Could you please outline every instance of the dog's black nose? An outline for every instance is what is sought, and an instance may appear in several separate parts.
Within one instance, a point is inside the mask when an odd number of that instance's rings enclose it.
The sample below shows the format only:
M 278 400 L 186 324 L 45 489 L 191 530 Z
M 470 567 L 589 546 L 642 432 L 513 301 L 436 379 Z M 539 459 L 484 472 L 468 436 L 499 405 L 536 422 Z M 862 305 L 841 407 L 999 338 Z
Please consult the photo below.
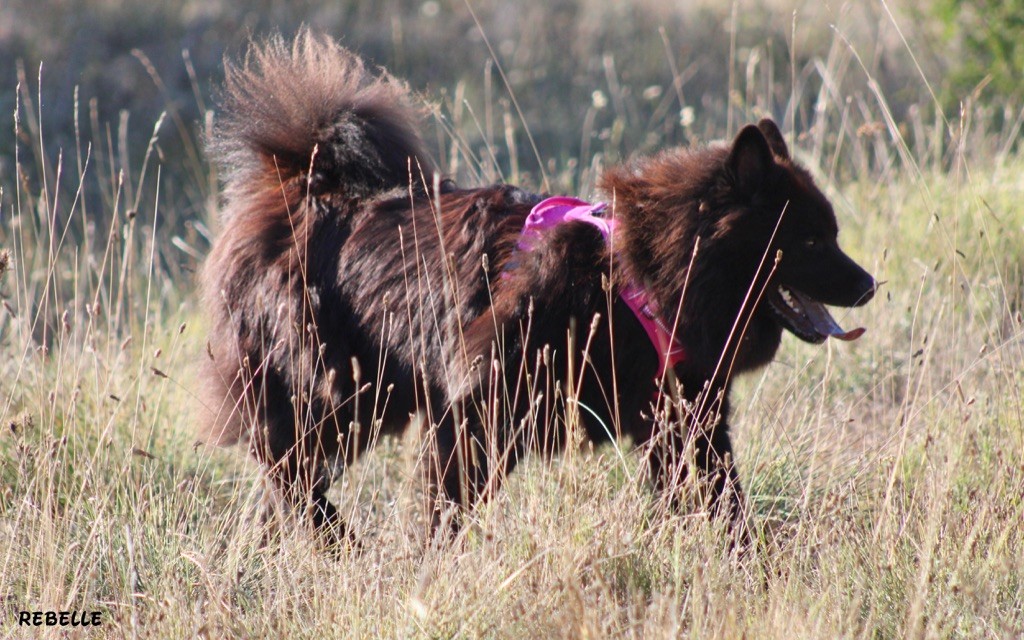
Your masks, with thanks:
M 877 281 L 870 275 L 865 272 L 861 278 L 860 289 L 863 292 L 855 304 L 855 306 L 860 306 L 866 303 L 872 299 L 878 287 Z

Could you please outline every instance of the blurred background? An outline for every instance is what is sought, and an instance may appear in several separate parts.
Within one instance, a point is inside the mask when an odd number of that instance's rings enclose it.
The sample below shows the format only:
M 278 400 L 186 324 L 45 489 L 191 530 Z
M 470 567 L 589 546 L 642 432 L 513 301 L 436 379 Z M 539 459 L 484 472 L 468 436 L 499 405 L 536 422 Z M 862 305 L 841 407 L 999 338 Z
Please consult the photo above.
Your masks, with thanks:
M 435 114 L 425 133 L 443 168 L 462 182 L 509 180 L 547 191 L 588 194 L 602 165 L 668 145 L 697 143 L 730 136 L 746 121 L 772 115 L 794 139 L 804 162 L 828 180 L 878 179 L 913 157 L 915 167 L 942 169 L 957 147 L 996 160 L 1013 151 L 1020 130 L 1023 1 L 842 2 L 792 0 L 687 2 L 578 0 L 514 3 L 491 0 L 392 0 L 353 2 L 187 0 L 176 4 L 140 0 L 6 0 L 0 6 L 0 180 L 7 211 L 13 197 L 50 200 L 52 221 L 59 229 L 63 208 L 81 198 L 87 223 L 65 229 L 68 236 L 81 242 L 109 217 L 160 206 L 159 227 L 169 231 L 160 261 L 169 271 L 192 270 L 207 249 L 216 208 L 216 171 L 207 165 L 201 148 L 204 134 L 216 119 L 216 96 L 225 58 L 239 59 L 249 40 L 278 32 L 288 37 L 304 24 L 330 34 L 410 83 Z M 81 174 L 101 188 L 79 188 Z

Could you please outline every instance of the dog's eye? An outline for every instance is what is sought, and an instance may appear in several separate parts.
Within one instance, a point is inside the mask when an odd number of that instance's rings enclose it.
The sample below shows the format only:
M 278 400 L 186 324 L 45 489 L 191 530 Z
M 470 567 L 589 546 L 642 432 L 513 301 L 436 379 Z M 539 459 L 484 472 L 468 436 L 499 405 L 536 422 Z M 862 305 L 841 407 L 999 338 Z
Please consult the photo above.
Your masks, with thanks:
M 805 239 L 803 243 L 806 249 L 816 249 L 820 246 L 820 242 L 817 238 L 813 237 L 808 237 L 810 238 Z

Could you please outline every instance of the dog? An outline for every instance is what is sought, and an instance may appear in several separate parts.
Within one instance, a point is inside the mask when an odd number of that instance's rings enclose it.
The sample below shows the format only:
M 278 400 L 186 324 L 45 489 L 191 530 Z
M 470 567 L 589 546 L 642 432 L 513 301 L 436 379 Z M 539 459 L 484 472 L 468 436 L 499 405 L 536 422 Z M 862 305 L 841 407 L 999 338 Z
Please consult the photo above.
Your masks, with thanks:
M 786 330 L 807 342 L 858 338 L 864 330 L 843 331 L 825 306 L 858 307 L 872 298 L 877 283 L 838 247 L 836 214 L 807 171 L 794 161 L 777 126 L 769 118 L 743 128 L 731 143 L 667 151 L 606 170 L 598 185 L 607 205 L 543 196 L 505 183 L 471 188 L 440 178 L 419 134 L 424 114 L 405 84 L 383 71 L 370 72 L 357 56 L 327 38 L 303 31 L 290 44 L 278 36 L 252 46 L 242 62 L 227 66 L 219 116 L 208 149 L 222 171 L 221 229 L 202 271 L 203 303 L 212 321 L 203 384 L 211 415 L 203 439 L 220 445 L 244 441 L 266 469 L 278 492 L 320 531 L 347 540 L 346 526 L 325 493 L 337 468 L 351 462 L 382 435 L 399 434 L 411 423 L 421 423 L 431 451 L 425 470 L 433 524 L 440 527 L 448 505 L 467 507 L 491 494 L 528 450 L 555 451 L 580 434 L 597 442 L 627 436 L 644 452 L 654 488 L 678 509 L 687 486 L 699 486 L 712 514 L 727 518 L 733 531 L 745 531 L 744 503 L 729 436 L 729 390 L 734 377 L 770 363 Z

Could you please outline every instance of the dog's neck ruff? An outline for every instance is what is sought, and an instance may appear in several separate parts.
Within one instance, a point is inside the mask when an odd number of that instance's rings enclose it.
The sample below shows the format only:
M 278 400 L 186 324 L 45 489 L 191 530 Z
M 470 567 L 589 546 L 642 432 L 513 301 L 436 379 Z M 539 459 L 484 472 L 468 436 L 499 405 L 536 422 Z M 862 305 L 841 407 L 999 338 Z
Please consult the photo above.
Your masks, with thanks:
M 535 205 L 526 220 L 517 249 L 530 252 L 539 243 L 545 231 L 565 222 L 578 221 L 589 224 L 599 230 L 609 247 L 616 225 L 616 220 L 597 216 L 607 208 L 605 203 L 590 203 L 570 197 L 550 197 Z M 659 361 L 658 377 L 662 378 L 666 370 L 685 360 L 685 351 L 670 329 L 659 316 L 657 305 L 650 297 L 645 287 L 635 281 L 630 281 L 620 292 L 620 297 L 632 311 L 647 334 L 658 355 Z

